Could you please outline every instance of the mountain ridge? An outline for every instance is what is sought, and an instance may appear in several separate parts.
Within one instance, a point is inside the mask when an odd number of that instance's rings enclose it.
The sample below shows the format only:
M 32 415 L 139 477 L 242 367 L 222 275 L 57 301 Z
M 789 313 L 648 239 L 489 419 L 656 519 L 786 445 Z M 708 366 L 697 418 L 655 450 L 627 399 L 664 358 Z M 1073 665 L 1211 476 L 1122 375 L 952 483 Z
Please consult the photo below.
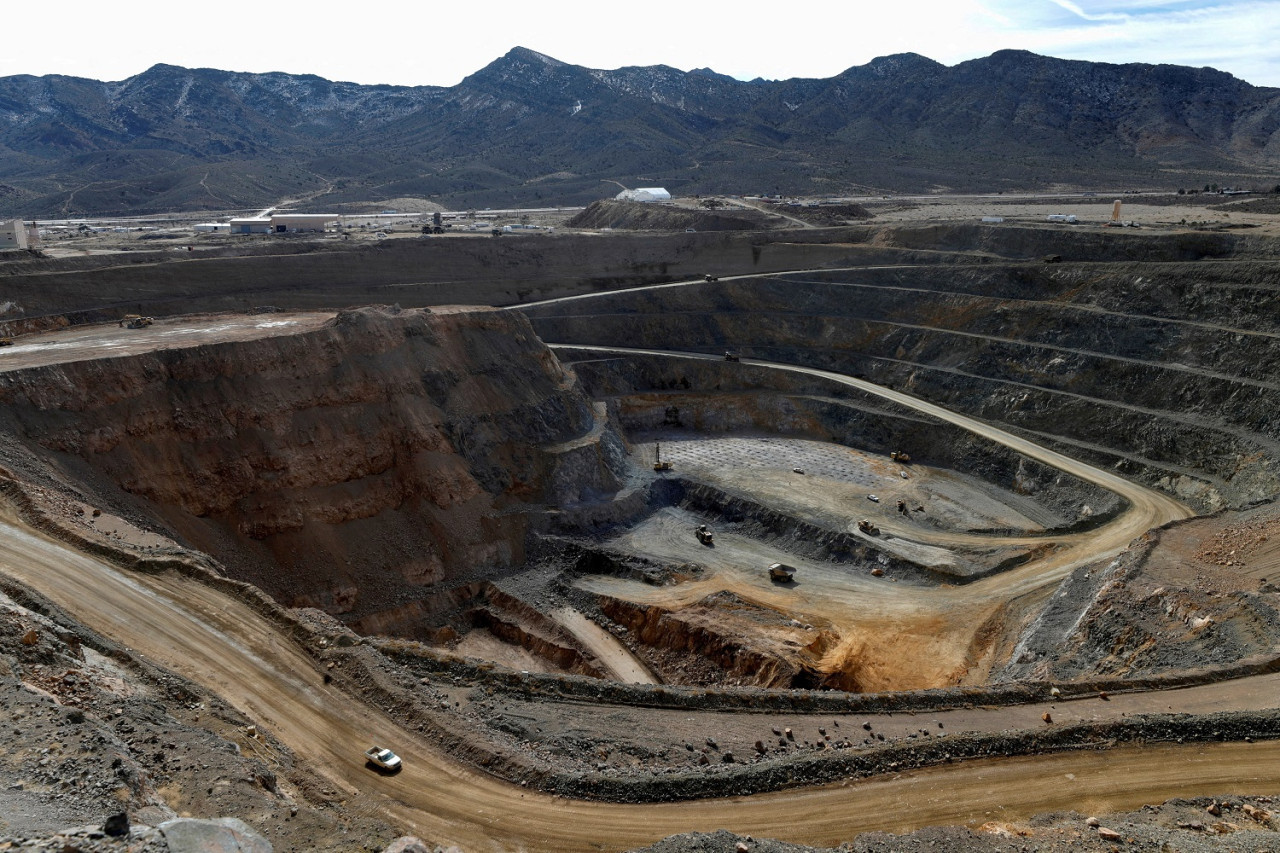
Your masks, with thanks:
M 287 198 L 311 198 L 318 206 L 422 195 L 455 207 L 585 202 L 602 196 L 601 180 L 664 185 L 682 194 L 747 193 L 841 194 L 1023 189 L 1104 183 L 1168 188 L 1208 183 L 1275 182 L 1280 162 L 1280 89 L 1256 87 L 1217 69 L 1063 60 L 1012 49 L 949 66 L 911 52 L 885 56 L 827 78 L 740 81 L 705 68 L 687 72 L 661 65 L 599 70 L 575 65 L 517 46 L 452 87 L 365 85 L 281 72 L 247 73 L 159 64 L 123 81 L 103 82 L 61 75 L 0 77 L 0 215 L 52 216 L 257 207 Z

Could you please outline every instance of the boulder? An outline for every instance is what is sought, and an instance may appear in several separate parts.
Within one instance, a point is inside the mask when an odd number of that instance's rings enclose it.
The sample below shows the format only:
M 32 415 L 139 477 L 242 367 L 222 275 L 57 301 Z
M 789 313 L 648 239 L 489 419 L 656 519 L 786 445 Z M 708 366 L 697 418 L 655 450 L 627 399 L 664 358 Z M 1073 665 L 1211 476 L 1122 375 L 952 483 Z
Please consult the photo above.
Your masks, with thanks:
M 110 837 L 121 837 L 128 836 L 131 828 L 129 818 L 127 814 L 122 812 L 109 816 L 102 826 L 103 833 Z
M 194 819 L 180 818 L 163 822 L 158 827 L 168 845 L 170 853 L 272 853 L 272 847 L 266 839 L 238 818 Z

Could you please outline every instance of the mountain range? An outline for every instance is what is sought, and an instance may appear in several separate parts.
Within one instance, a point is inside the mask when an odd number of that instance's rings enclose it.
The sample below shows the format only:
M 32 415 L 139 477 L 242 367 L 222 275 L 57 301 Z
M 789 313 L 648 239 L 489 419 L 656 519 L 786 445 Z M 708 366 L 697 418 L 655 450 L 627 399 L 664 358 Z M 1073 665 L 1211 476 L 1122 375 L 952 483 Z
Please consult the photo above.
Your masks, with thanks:
M 334 209 L 350 203 L 422 196 L 450 207 L 577 204 L 612 195 L 619 186 L 663 185 L 676 194 L 763 193 L 836 195 L 1104 186 L 1172 189 L 1213 183 L 1272 187 L 1280 174 L 1280 89 L 1256 87 L 1213 68 L 1069 61 L 1009 50 L 949 67 L 913 53 L 882 57 L 827 79 L 739 80 L 704 69 L 685 72 L 662 65 L 595 71 L 517 47 L 453 87 L 363 85 L 281 73 L 254 74 L 158 65 L 124 81 L 106 82 L 54 75 L 0 77 L 0 215 L 47 216 L 119 215 L 169 211 L 253 209 L 290 200 L 302 209 Z

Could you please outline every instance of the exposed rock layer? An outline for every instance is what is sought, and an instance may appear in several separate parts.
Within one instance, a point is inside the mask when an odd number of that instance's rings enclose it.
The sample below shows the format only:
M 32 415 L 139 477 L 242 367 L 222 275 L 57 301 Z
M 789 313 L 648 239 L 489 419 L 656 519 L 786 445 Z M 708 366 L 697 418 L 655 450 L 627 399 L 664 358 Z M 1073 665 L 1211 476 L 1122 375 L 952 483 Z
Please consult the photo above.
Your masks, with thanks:
M 136 357 L 84 361 L 0 374 L 0 395 L 9 429 L 53 452 L 84 481 L 131 494 L 135 505 L 195 548 L 217 555 L 236 576 L 259 584 L 286 602 L 363 615 L 406 601 L 416 590 L 486 568 L 520 563 L 526 526 L 520 507 L 595 499 L 617 490 L 622 441 L 519 315 L 483 309 L 449 313 L 364 309 L 342 313 L 320 330 L 251 341 L 165 350 Z

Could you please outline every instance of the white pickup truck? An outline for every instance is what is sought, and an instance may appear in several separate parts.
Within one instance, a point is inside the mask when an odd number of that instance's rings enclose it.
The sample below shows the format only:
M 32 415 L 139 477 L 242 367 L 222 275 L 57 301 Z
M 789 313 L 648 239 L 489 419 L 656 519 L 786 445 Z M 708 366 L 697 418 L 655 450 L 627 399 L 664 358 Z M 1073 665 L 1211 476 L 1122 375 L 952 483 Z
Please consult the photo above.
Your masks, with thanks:
M 402 764 L 400 757 L 390 750 L 382 747 L 374 746 L 364 752 L 367 761 L 383 769 L 394 771 L 399 770 Z

